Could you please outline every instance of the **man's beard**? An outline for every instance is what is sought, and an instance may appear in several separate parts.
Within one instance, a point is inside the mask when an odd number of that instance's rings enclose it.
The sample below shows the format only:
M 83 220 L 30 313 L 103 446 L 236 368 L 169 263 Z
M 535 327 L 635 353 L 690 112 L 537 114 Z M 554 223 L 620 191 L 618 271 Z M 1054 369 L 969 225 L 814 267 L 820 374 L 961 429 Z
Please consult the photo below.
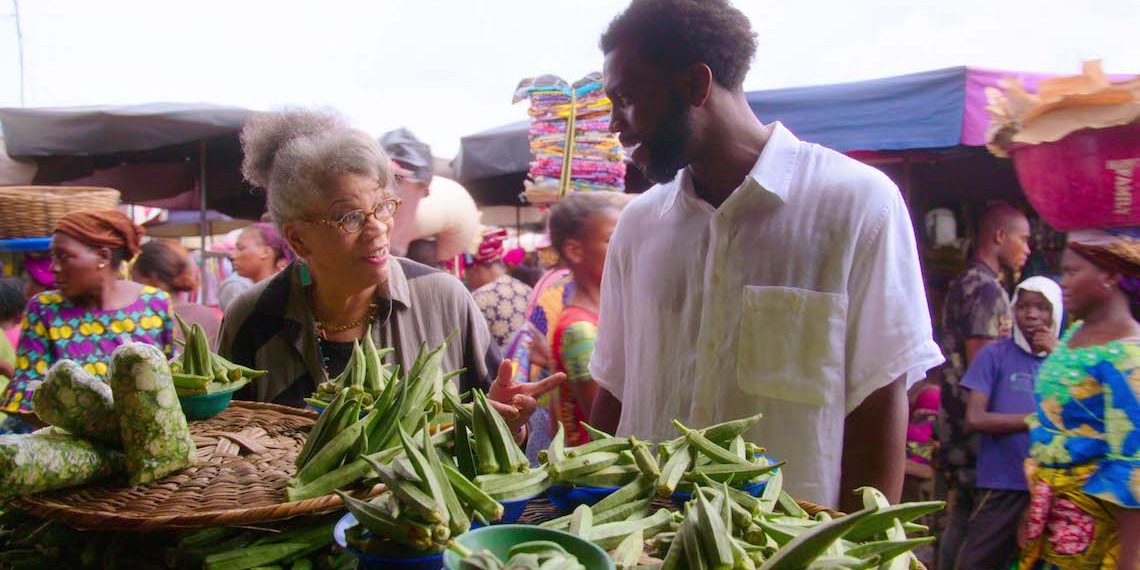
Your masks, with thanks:
M 664 118 L 652 139 L 646 140 L 642 143 L 648 155 L 647 163 L 641 168 L 648 179 L 655 184 L 663 184 L 673 180 L 679 170 L 687 166 L 689 161 L 684 150 L 692 135 L 688 114 L 688 106 L 682 97 L 676 96 L 672 100 Z

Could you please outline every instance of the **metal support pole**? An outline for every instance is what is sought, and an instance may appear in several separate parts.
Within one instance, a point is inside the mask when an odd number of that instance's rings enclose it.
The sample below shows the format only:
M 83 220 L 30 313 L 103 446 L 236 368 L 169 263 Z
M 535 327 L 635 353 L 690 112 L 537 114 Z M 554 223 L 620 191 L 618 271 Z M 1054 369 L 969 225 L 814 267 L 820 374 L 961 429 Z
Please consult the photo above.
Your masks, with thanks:
M 19 4 L 19 0 L 12 0 L 13 8 L 13 14 L 15 22 L 15 30 L 17 38 L 18 58 L 19 86 L 19 96 L 20 106 L 24 107 L 26 103 L 25 68 L 25 64 L 24 45 Z
M 207 248 L 207 236 L 208 230 L 207 209 L 207 142 L 204 138 L 200 143 L 199 156 L 199 179 L 200 201 L 200 238 L 199 273 L 200 281 L 199 302 L 203 304 L 206 300 L 206 291 L 207 281 L 205 273 L 205 264 Z

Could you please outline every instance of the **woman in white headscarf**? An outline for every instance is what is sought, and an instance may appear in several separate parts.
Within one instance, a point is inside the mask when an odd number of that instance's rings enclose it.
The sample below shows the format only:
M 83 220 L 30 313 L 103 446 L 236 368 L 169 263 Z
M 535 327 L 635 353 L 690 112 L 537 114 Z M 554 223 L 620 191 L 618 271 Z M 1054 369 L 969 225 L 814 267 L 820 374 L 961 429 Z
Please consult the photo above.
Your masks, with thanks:
M 962 386 L 968 390 L 966 423 L 978 436 L 977 481 L 970 522 L 958 556 L 958 568 L 1008 568 L 1018 555 L 1017 526 L 1031 499 L 1022 465 L 1029 456 L 1030 438 L 1026 421 L 1035 411 L 1034 380 L 1044 360 L 1056 345 L 1062 319 L 1062 294 L 1059 285 L 1046 277 L 1032 277 L 1018 286 L 1013 299 L 1014 337 L 987 346 L 978 353 L 962 380 Z
M 1015 317 L 1014 337 L 1016 345 L 1028 353 L 1044 358 L 1054 349 L 1059 339 L 1064 317 L 1062 290 L 1056 282 L 1046 277 L 1038 276 L 1029 278 L 1017 286 L 1012 302 L 1016 314 L 1019 299 L 1024 300 L 1026 291 L 1040 294 L 1050 305 L 1050 319 L 1046 324 L 1038 320 L 1029 319 L 1023 328 Z

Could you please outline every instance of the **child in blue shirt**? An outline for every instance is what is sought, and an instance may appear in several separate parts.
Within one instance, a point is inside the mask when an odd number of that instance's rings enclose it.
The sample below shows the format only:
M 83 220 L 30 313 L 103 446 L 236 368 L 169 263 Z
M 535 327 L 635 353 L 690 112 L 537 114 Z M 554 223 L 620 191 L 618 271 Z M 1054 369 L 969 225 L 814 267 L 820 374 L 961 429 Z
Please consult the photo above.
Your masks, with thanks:
M 959 555 L 957 569 L 984 570 L 1009 567 L 1018 554 L 1016 534 L 1020 519 L 1030 500 L 1023 465 L 1029 453 L 1029 436 L 1026 418 L 1035 412 L 1034 381 L 1040 364 L 1057 343 L 1062 317 L 1061 289 L 1055 282 L 1045 277 L 1033 277 L 1018 285 L 1013 299 L 1014 337 L 984 347 L 978 354 L 960 384 L 969 391 L 966 418 L 967 425 L 979 435 L 975 505 Z

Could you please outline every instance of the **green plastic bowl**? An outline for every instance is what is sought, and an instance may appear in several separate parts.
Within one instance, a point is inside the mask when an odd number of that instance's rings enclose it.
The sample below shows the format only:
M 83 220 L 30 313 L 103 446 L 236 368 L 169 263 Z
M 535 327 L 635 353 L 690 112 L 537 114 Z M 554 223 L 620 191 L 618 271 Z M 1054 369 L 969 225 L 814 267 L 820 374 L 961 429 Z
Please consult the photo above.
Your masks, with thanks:
M 227 408 L 233 396 L 233 390 L 208 394 L 203 394 L 188 396 L 179 396 L 178 398 L 187 420 L 203 420 L 211 418 L 217 415 Z
M 566 532 L 529 525 L 508 524 L 483 527 L 466 533 L 455 539 L 458 543 L 475 552 L 486 549 L 504 561 L 511 547 L 520 543 L 538 540 L 546 540 L 558 543 L 569 553 L 577 558 L 587 570 L 615 570 L 615 565 L 606 552 L 593 543 Z M 450 570 L 459 570 L 461 558 L 458 553 L 448 549 L 444 557 L 445 567 Z

